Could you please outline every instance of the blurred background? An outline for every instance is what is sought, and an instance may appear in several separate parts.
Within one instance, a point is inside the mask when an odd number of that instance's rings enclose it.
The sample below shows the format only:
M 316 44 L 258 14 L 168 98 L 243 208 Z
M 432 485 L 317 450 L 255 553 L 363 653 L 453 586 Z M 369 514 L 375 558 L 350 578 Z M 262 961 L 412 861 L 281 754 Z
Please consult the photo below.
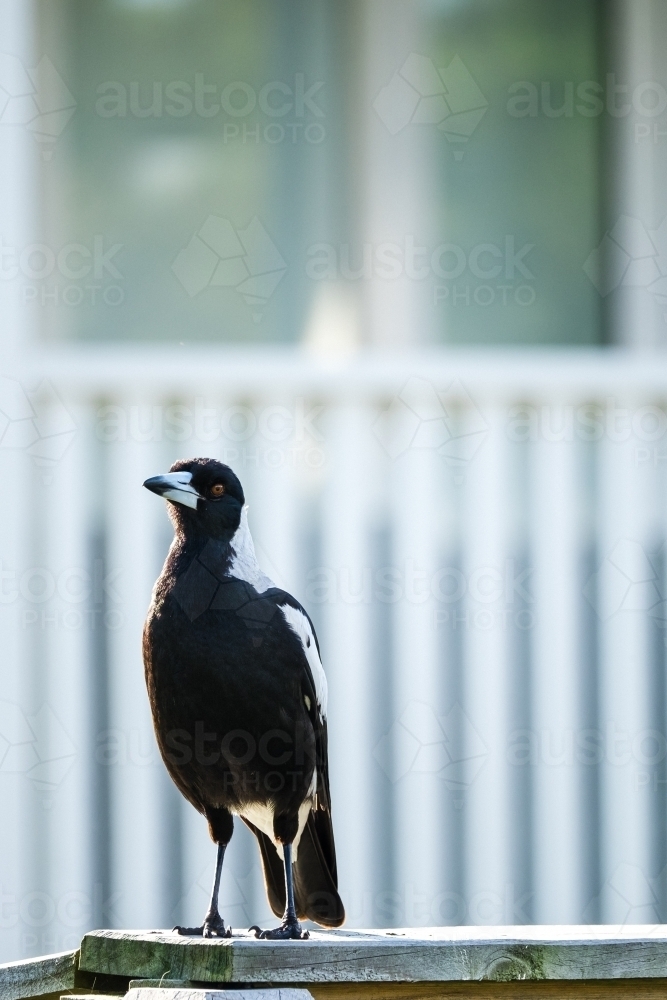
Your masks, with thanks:
M 180 456 L 209 455 L 230 463 L 244 484 L 260 561 L 268 574 L 298 597 L 316 622 L 330 685 L 330 753 L 340 881 L 351 927 L 474 924 L 663 922 L 667 917 L 666 461 L 667 457 L 667 6 L 651 0 L 0 0 L 0 622 L 0 961 L 76 947 L 89 927 L 153 928 L 200 921 L 206 906 L 215 853 L 203 822 L 170 785 L 154 743 L 140 655 L 141 624 L 172 534 L 164 507 L 140 485 Z M 256 844 L 238 823 L 223 872 L 222 913 L 235 928 L 268 919 Z

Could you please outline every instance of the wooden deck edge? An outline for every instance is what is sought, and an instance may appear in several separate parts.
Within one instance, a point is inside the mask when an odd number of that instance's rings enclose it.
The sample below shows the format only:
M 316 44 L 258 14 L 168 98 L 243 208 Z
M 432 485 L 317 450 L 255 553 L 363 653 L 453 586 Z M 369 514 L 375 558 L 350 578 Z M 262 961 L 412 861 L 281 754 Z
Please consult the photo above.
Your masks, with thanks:
M 226 939 L 214 942 L 175 937 L 161 931 L 145 932 L 96 931 L 85 935 L 81 947 L 80 969 L 88 974 L 125 976 L 132 979 L 154 979 L 166 978 L 197 983 L 231 983 L 249 986 L 298 984 L 306 986 L 324 983 L 514 982 L 667 979 L 667 935 L 663 930 L 660 938 L 639 936 L 622 940 L 611 938 L 611 931 L 590 940 L 567 939 L 518 941 L 489 935 L 488 940 L 448 940 L 362 935 L 323 935 L 304 942 L 258 942 L 251 938 Z
M 74 989 L 78 951 L 69 951 L 32 959 L 19 961 L 0 965 L 0 1000 L 19 1000 Z

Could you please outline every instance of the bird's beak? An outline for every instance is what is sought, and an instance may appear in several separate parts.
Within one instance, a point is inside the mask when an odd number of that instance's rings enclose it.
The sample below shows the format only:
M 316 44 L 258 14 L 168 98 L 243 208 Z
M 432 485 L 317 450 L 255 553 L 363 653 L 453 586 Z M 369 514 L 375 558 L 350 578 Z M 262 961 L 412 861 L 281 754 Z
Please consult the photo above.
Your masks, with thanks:
M 196 509 L 200 496 L 191 484 L 192 474 L 188 472 L 173 472 L 147 479 L 143 484 L 147 489 L 168 500 Z

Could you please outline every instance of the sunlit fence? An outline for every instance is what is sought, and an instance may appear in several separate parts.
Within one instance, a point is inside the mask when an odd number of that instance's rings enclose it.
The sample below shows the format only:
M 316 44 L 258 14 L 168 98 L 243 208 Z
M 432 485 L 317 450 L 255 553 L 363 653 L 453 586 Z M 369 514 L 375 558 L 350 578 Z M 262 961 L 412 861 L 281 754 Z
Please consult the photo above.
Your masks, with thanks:
M 116 352 L 55 356 L 0 383 L 2 689 L 0 693 L 0 938 L 2 959 L 72 947 L 91 926 L 155 927 L 198 920 L 205 908 L 214 855 L 203 821 L 173 790 L 157 754 L 144 686 L 139 634 L 171 533 L 164 507 L 140 485 L 180 456 L 212 455 L 230 463 L 244 484 L 259 558 L 268 574 L 298 597 L 316 622 L 330 685 L 330 752 L 340 880 L 351 926 L 547 922 L 648 922 L 666 919 L 665 510 L 667 376 L 655 365 L 620 354 L 431 354 L 324 362 L 292 354 Z M 256 844 L 238 822 L 223 880 L 223 914 L 238 928 L 267 917 Z

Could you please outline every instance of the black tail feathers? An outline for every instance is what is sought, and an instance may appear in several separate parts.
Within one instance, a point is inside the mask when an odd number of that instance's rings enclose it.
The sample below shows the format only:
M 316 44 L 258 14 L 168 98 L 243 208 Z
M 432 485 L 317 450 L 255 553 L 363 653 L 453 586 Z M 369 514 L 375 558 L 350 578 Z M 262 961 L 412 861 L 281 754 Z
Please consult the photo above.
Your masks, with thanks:
M 345 921 L 345 910 L 337 888 L 337 873 L 330 816 L 323 809 L 310 813 L 298 845 L 294 874 L 295 905 L 299 919 L 309 919 L 327 927 L 339 927 Z M 282 917 L 286 904 L 283 862 L 270 838 L 248 821 L 244 820 L 257 838 L 262 859 L 268 901 L 274 914 L 278 917 Z

